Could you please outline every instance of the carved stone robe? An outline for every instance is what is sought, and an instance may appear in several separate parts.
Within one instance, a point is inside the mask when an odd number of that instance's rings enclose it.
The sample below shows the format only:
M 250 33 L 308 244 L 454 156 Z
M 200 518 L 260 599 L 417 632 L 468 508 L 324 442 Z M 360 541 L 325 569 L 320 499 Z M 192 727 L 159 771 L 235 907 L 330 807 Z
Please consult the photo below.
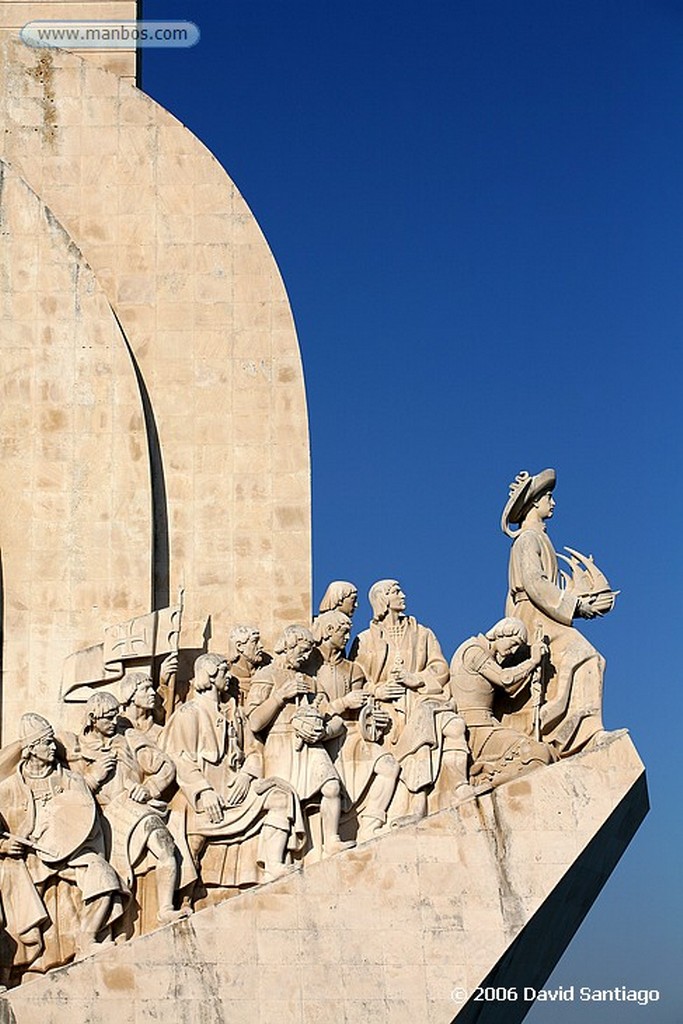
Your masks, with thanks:
M 313 744 L 301 742 L 297 735 L 294 719 L 306 704 L 315 704 L 323 718 L 328 721 L 334 716 L 323 693 L 316 702 L 314 694 L 303 696 L 297 701 L 280 702 L 274 695 L 275 689 L 292 678 L 296 672 L 276 662 L 259 670 L 253 678 L 245 710 L 251 728 L 257 739 L 263 743 L 264 771 L 285 780 L 294 788 L 302 803 L 314 796 L 328 780 L 339 780 L 340 776 L 333 763 L 327 747 L 329 739 Z M 267 718 L 266 724 L 259 728 L 258 719 Z M 336 733 L 341 733 L 343 727 L 339 718 Z M 315 680 L 311 677 L 311 685 L 315 689 Z
M 385 746 L 401 764 L 401 779 L 412 793 L 433 786 L 437 779 L 444 747 L 443 729 L 449 721 L 456 718 L 448 690 L 449 670 L 434 632 L 406 615 L 401 630 L 396 635 L 381 622 L 372 621 L 369 629 L 359 634 L 352 647 L 351 656 L 361 665 L 373 691 L 380 684 L 389 681 L 396 659 L 400 659 L 404 670 L 417 676 L 425 685 L 418 690 L 407 689 L 401 700 L 385 702 L 384 706 L 392 717 L 393 727 Z
M 41 781 L 42 796 L 36 797 L 20 768 L 0 783 L 0 827 L 18 836 L 32 839 L 47 846 L 50 841 L 46 836 L 51 814 L 64 814 L 69 805 L 80 806 L 84 812 L 73 826 L 73 844 L 62 860 L 46 862 L 39 853 L 28 851 L 24 857 L 0 856 L 0 887 L 6 930 L 15 942 L 14 966 L 32 966 L 34 970 L 46 970 L 69 960 L 75 952 L 74 935 L 78 931 L 79 902 L 68 895 L 68 890 L 60 895 L 52 889 L 46 894 L 46 890 L 57 878 L 77 885 L 82 900 L 91 900 L 106 894 L 125 894 L 125 889 L 112 866 L 105 860 L 103 836 L 96 815 L 92 794 L 81 776 L 58 765 L 49 777 Z M 122 914 L 122 900 L 115 900 L 103 927 L 116 921 Z M 79 841 L 79 830 L 88 829 L 88 820 L 92 825 L 91 831 Z
M 382 744 L 366 741 L 361 732 L 359 722 L 360 710 L 344 708 L 343 697 L 353 690 L 369 689 L 361 664 L 350 661 L 340 652 L 335 652 L 329 660 L 316 659 L 314 663 L 317 690 L 324 693 L 329 702 L 330 711 L 342 717 L 344 727 L 343 732 L 329 743 L 328 750 L 339 773 L 350 804 L 356 804 L 363 794 L 373 776 L 376 762 L 389 751 Z
M 542 524 L 532 524 L 518 532 L 512 544 L 509 566 L 509 589 L 506 606 L 506 615 L 520 619 L 527 628 L 530 642 L 534 639 L 538 625 L 549 640 L 551 671 L 547 684 L 545 704 L 541 712 L 542 738 L 552 743 L 561 754 L 566 755 L 582 748 L 594 734 L 602 730 L 602 688 L 605 662 L 601 655 L 572 625 L 576 613 L 577 597 L 560 588 L 557 556 Z M 514 705 L 500 704 L 503 714 L 512 714 L 511 723 L 529 734 L 532 730 L 528 712 L 519 712 Z
M 210 877 L 203 871 L 203 879 L 206 884 L 239 885 L 251 884 L 259 880 L 258 868 L 262 861 L 259 844 L 246 842 L 258 836 L 265 823 L 289 833 L 288 849 L 297 850 L 303 841 L 304 827 L 295 793 L 278 778 L 264 778 L 262 757 L 258 750 L 245 751 L 245 730 L 241 712 L 232 701 L 219 708 L 200 698 L 195 698 L 177 708 L 164 729 L 163 747 L 175 762 L 182 801 L 175 801 L 175 807 L 182 811 L 185 830 L 188 836 L 201 836 L 213 842 L 232 845 L 242 844 L 241 857 L 237 850 L 230 860 L 230 867 L 221 867 L 221 878 Z M 221 821 L 214 823 L 198 808 L 201 793 L 213 789 L 219 796 L 227 797 L 236 778 L 242 771 L 252 778 L 246 797 L 238 805 L 226 807 Z M 268 810 L 266 804 L 268 793 L 275 787 L 288 794 L 288 809 L 284 812 Z M 189 872 L 184 870 L 182 885 L 190 880 Z
M 135 785 L 142 784 L 149 790 L 153 799 L 157 801 L 169 790 L 175 780 L 175 767 L 172 760 L 163 753 L 150 738 L 134 729 L 126 729 L 125 733 L 116 735 L 108 741 L 94 731 L 79 735 L 77 746 L 69 761 L 87 777 L 89 768 L 109 749 L 116 757 L 116 766 L 112 774 L 95 791 L 96 799 L 103 813 L 108 844 L 109 858 L 119 874 L 131 885 L 134 867 L 147 868 L 152 864 L 139 864 L 145 850 L 147 837 L 151 829 L 165 827 L 167 816 L 166 807 L 158 807 L 132 800 L 128 794 Z

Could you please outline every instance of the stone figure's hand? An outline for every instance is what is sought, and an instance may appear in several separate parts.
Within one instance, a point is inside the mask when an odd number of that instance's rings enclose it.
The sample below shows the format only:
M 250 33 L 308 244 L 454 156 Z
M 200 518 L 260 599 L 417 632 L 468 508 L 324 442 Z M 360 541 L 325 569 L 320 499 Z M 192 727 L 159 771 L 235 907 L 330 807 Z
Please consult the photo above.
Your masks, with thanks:
M 312 745 L 317 744 L 326 737 L 326 731 L 324 723 L 321 719 L 317 720 L 313 719 L 304 719 L 297 722 L 296 730 L 299 737 L 306 743 Z
M 375 706 L 372 713 L 373 719 L 377 727 L 383 732 L 388 730 L 391 726 L 392 722 L 391 717 L 387 711 L 381 707 Z
M 160 684 L 166 684 L 171 676 L 177 673 L 178 667 L 178 652 L 173 652 L 165 658 L 160 667 Z
M 129 792 L 129 796 L 134 802 L 145 803 L 151 799 L 152 795 L 150 791 L 143 785 L 137 783 Z
M 306 694 L 311 692 L 311 687 L 304 677 L 298 676 L 280 686 L 276 691 L 276 695 L 283 701 L 291 700 L 300 695 Z
M 405 695 L 405 686 L 397 680 L 393 679 L 385 683 L 378 685 L 375 689 L 375 695 L 379 700 L 392 701 L 399 699 Z
M 407 689 L 416 690 L 423 688 L 425 685 L 424 681 L 416 675 L 412 673 L 404 673 L 402 680 L 403 684 Z
M 87 773 L 88 777 L 94 781 L 98 786 L 104 783 L 115 770 L 117 761 L 116 757 L 113 753 L 109 753 L 93 762 Z
M 613 608 L 616 595 L 613 592 L 609 591 L 590 595 L 586 595 L 579 597 L 577 605 L 576 613 L 579 617 L 588 619 L 601 616 L 608 612 Z
M 539 665 L 545 656 L 549 654 L 549 649 L 544 641 L 537 641 L 531 645 L 531 660 L 537 665 Z
M 597 615 L 603 615 L 611 611 L 614 606 L 616 595 L 616 593 L 610 591 L 596 594 L 591 600 L 592 607 Z
M 598 614 L 592 607 L 591 602 L 589 597 L 579 597 L 577 604 L 576 613 L 578 617 L 589 619 L 594 617 Z
M 237 775 L 229 789 L 225 802 L 229 808 L 243 802 L 247 795 L 251 784 L 251 777 L 247 774 L 242 772 Z
M 0 840 L 0 853 L 13 857 L 23 857 L 26 848 L 14 838 L 9 837 L 4 839 Z
M 197 805 L 199 813 L 206 813 L 211 823 L 217 824 L 221 822 L 223 818 L 223 808 L 219 798 L 215 791 L 211 790 L 205 790 L 199 796 Z
M 369 694 L 366 692 L 358 690 L 352 690 L 343 697 L 344 708 L 356 710 L 361 708 L 367 701 Z

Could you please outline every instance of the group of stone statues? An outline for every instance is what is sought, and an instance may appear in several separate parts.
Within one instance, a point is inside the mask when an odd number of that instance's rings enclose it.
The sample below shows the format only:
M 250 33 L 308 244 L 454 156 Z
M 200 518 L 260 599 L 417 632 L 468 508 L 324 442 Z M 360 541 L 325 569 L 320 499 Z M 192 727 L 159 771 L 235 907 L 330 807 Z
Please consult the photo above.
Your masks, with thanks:
M 33 712 L 22 716 L 19 740 L 0 751 L 0 873 L 3 982 L 8 985 L 128 936 L 183 917 L 206 901 L 279 876 L 309 858 L 326 857 L 382 834 L 387 828 L 454 804 L 583 748 L 601 734 L 602 657 L 573 627 L 574 618 L 602 616 L 613 607 L 615 594 L 592 560 L 570 551 L 571 576 L 562 574 L 544 526 L 553 513 L 554 470 L 519 475 L 512 486 L 501 526 L 513 538 L 506 617 L 460 645 L 448 666 L 434 632 L 406 613 L 406 599 L 397 580 L 380 580 L 369 589 L 373 620 L 348 648 L 357 601 L 357 587 L 339 580 L 329 585 L 312 625 L 288 625 L 268 655 L 256 627 L 235 626 L 227 639 L 227 654 L 207 652 L 197 657 L 187 699 L 164 709 L 160 695 L 178 664 L 177 654 L 165 659 L 155 681 L 148 672 L 130 672 L 118 682 L 116 694 L 102 689 L 86 701 L 80 732 L 56 734 L 48 720 Z

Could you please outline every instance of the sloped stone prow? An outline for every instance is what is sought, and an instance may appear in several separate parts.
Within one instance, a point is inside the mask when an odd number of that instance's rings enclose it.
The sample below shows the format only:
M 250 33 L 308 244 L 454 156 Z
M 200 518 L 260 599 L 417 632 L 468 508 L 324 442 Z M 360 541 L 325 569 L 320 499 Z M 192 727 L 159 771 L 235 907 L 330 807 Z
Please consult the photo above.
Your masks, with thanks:
M 137 1024 L 149 1020 L 173 1020 L 174 1024 L 271 1024 L 333 1024 L 371 1021 L 449 1024 L 454 1020 L 493 1022 L 494 1017 L 472 1017 L 472 1004 L 464 1003 L 458 1015 L 452 996 L 457 987 L 470 993 L 486 982 L 532 985 L 546 978 L 637 827 L 647 807 L 643 767 L 628 735 L 622 731 L 583 753 L 360 846 L 197 913 L 193 917 L 54 972 L 7 994 L 5 1001 L 17 1024 Z M 543 936 L 536 973 L 526 974 L 529 950 Z M 506 1003 L 506 1022 L 516 1019 Z
M 532 988 L 537 992 L 542 988 L 568 946 L 649 810 L 649 799 L 644 771 L 595 836 L 511 945 L 491 972 L 480 984 L 483 989 L 514 988 L 519 998 L 514 1001 L 476 1001 L 471 997 L 453 1019 L 458 1024 L 519 1024 L 528 1013 L 533 1002 L 522 998 L 523 990 Z

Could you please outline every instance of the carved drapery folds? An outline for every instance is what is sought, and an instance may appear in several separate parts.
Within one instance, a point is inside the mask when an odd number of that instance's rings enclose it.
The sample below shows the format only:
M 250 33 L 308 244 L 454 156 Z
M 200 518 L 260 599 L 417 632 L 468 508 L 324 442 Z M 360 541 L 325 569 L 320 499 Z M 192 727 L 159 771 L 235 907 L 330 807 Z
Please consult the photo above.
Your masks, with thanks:
M 571 552 L 572 575 L 561 573 L 544 525 L 553 513 L 554 470 L 535 475 L 519 474 L 503 516 L 503 529 L 513 536 L 507 615 L 486 631 L 461 643 L 448 666 L 435 633 L 406 612 L 406 598 L 397 580 L 380 580 L 370 588 L 371 622 L 349 645 L 357 594 L 354 584 L 331 583 L 312 626 L 286 626 L 271 655 L 264 650 L 257 625 L 234 625 L 226 638 L 227 655 L 205 650 L 195 660 L 191 677 L 183 679 L 182 600 L 176 607 L 105 629 L 105 644 L 69 659 L 70 674 L 84 686 L 66 688 L 66 699 L 87 695 L 78 732 L 57 729 L 37 712 L 22 716 L 19 738 L 0 751 L 0 891 L 3 907 L 2 980 L 9 985 L 101 947 L 187 916 L 192 910 L 382 835 L 406 822 L 477 797 L 495 787 L 586 748 L 601 738 L 601 689 L 604 660 L 573 627 L 574 618 L 601 615 L 612 609 L 616 595 L 592 560 Z

